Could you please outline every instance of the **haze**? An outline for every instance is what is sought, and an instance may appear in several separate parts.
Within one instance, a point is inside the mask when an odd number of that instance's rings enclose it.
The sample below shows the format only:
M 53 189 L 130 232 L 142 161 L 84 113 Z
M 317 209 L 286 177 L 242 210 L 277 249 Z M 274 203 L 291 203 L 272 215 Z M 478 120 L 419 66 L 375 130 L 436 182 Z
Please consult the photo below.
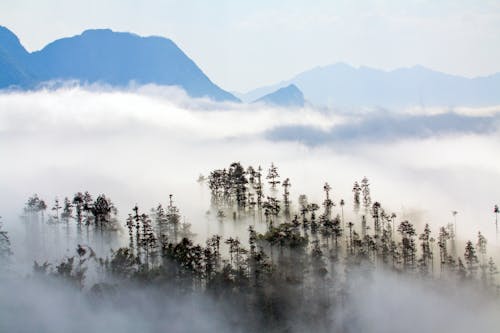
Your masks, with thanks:
M 291 192 L 295 204 L 299 194 L 305 193 L 317 201 L 321 201 L 323 184 L 326 180 L 333 186 L 334 201 L 345 198 L 347 215 L 352 211 L 352 183 L 366 176 L 370 179 L 374 198 L 402 218 L 409 218 L 418 225 L 429 222 L 434 228 L 452 222 L 451 211 L 457 210 L 458 232 L 460 238 L 473 238 L 480 229 L 495 245 L 493 206 L 500 196 L 499 157 L 497 153 L 499 108 L 442 110 L 438 109 L 427 110 L 411 109 L 402 114 L 372 111 L 370 116 L 344 113 L 340 110 L 319 110 L 307 108 L 290 110 L 259 105 L 245 105 L 190 99 L 179 90 L 152 86 L 120 91 L 96 86 L 83 88 L 78 86 L 51 90 L 0 94 L 0 128 L 2 159 L 0 210 L 7 224 L 15 222 L 28 196 L 37 193 L 50 202 L 56 197 L 71 196 L 74 192 L 88 190 L 92 193 L 107 193 L 117 204 L 123 218 L 136 202 L 145 209 L 153 208 L 160 202 L 166 203 L 169 194 L 174 194 L 183 215 L 203 240 L 207 232 L 217 232 L 204 215 L 209 206 L 209 194 L 206 188 L 195 182 L 199 174 L 207 175 L 210 170 L 225 167 L 235 160 L 247 165 L 261 165 L 266 170 L 273 161 L 278 166 L 281 177 L 290 177 L 292 184 Z M 290 127 L 295 136 L 286 136 Z M 386 136 L 375 130 L 381 126 Z M 413 125 L 399 126 L 405 122 Z M 295 131 L 298 125 L 303 131 Z
M 173 39 L 202 69 L 212 80 L 226 90 L 245 92 L 258 87 L 286 80 L 298 73 L 320 65 L 326 65 L 341 61 L 357 66 L 362 65 L 384 69 L 421 65 L 443 72 L 471 77 L 500 72 L 500 2 L 496 0 L 468 1 L 444 1 L 414 0 L 401 2 L 380 0 L 348 1 L 343 0 L 310 2 L 301 0 L 285 1 L 183 1 L 172 0 L 124 1 L 61 1 L 5 0 L 0 3 L 0 22 L 17 33 L 24 45 L 30 50 L 38 50 L 55 39 L 78 34 L 89 28 L 111 28 L 117 31 L 129 31 L 144 35 L 159 35 Z

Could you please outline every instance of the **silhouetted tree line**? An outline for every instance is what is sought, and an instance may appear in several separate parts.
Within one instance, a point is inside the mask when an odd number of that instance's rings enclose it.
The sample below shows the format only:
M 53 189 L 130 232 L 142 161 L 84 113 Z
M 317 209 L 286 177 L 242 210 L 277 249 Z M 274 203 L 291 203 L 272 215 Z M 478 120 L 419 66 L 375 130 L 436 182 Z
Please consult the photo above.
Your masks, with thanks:
M 496 277 L 498 271 L 492 257 L 488 256 L 486 238 L 479 232 L 476 242 L 467 241 L 462 257 L 450 250 L 456 241 L 452 226 L 441 227 L 435 237 L 427 223 L 420 233 L 409 220 L 396 221 L 397 215 L 388 211 L 377 201 L 372 201 L 369 182 L 366 177 L 352 185 L 354 220 L 344 221 L 345 200 L 336 197 L 332 187 L 326 182 L 323 187 L 324 198 L 321 203 L 311 202 L 306 195 L 299 195 L 297 205 L 293 205 L 290 195 L 291 180 L 286 177 L 282 182 L 276 166 L 272 164 L 265 176 L 261 167 L 244 167 L 236 161 L 227 168 L 212 171 L 208 177 L 199 181 L 207 183 L 211 193 L 211 202 L 222 224 L 225 216 L 232 216 L 236 223 L 259 220 L 266 223 L 266 230 L 259 234 L 252 225 L 248 225 L 248 238 L 244 240 L 231 237 L 225 239 L 219 235 L 211 235 L 202 246 L 191 241 L 190 224 L 182 223 L 180 212 L 171 195 L 165 208 L 161 203 L 147 214 L 135 206 L 124 223 L 128 232 L 128 246 L 114 250 L 107 258 L 98 258 L 90 247 L 78 245 L 77 254 L 54 266 L 35 262 L 33 271 L 42 276 L 55 276 L 83 289 L 87 267 L 91 262 L 98 267 L 99 279 L 90 289 L 93 294 L 110 295 L 129 285 L 156 286 L 170 296 L 179 294 L 201 293 L 222 301 L 240 314 L 235 330 L 287 332 L 299 322 L 312 330 L 325 331 L 331 326 L 332 312 L 343 307 L 349 292 L 347 285 L 354 271 L 362 268 L 367 274 L 378 269 L 393 271 L 420 279 L 432 279 L 470 284 L 495 295 L 498 291 Z M 114 217 L 116 210 L 110 200 L 103 194 L 94 199 L 87 193 L 78 192 L 71 200 L 66 197 L 61 206 L 56 198 L 47 223 L 72 223 L 115 231 Z M 35 195 L 27 200 L 25 214 L 37 214 L 42 221 L 47 205 Z M 0 256 L 3 248 L 0 237 Z

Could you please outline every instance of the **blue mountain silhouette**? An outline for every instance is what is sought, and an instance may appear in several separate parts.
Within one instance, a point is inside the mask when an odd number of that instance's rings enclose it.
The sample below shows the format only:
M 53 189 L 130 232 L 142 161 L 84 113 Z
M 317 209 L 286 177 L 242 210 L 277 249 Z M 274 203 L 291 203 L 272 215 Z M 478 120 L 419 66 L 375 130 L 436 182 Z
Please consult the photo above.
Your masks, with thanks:
M 291 107 L 303 107 L 305 103 L 304 97 L 302 92 L 293 84 L 284 87 L 279 89 L 274 92 L 268 94 L 254 101 L 256 103 L 264 103 L 272 105 Z
M 28 68 L 28 62 L 29 54 L 20 43 L 18 38 L 14 34 L 4 27 L 0 26 L 0 88 L 11 86 L 27 86 L 33 83 L 34 78 Z
M 77 80 L 83 83 L 102 83 L 120 87 L 126 86 L 133 82 L 137 84 L 156 84 L 182 87 L 191 97 L 208 97 L 218 101 L 239 101 L 236 97 L 215 85 L 187 55 L 171 40 L 163 37 L 141 37 L 132 33 L 115 32 L 108 29 L 88 30 L 79 35 L 54 41 L 39 51 L 28 53 L 14 34 L 4 27 L 0 27 L 0 88 L 15 86 L 22 88 L 31 88 L 42 82 L 52 80 Z
M 316 105 L 321 105 L 351 107 L 383 107 L 396 108 L 412 106 L 443 106 L 447 107 L 460 106 L 488 106 L 500 104 L 500 73 L 482 77 L 470 78 L 447 74 L 419 66 L 408 68 L 403 68 L 387 71 L 364 67 L 356 68 L 344 63 L 337 63 L 332 65 L 317 67 L 299 74 L 290 79 L 271 86 L 259 88 L 244 94 L 238 95 L 245 101 L 250 101 L 279 88 L 294 84 L 303 92 L 306 99 Z

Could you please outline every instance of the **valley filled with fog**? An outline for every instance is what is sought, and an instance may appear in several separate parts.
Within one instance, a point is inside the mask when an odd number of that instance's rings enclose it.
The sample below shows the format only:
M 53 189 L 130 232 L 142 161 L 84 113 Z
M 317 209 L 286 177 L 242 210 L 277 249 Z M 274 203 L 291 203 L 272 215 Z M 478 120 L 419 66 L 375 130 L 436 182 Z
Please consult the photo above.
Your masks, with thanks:
M 211 170 L 238 161 L 246 165 L 261 165 L 265 171 L 273 161 L 278 167 L 280 175 L 292 179 L 291 193 L 295 205 L 299 194 L 306 194 L 317 201 L 321 200 L 323 182 L 330 182 L 335 202 L 343 198 L 346 202 L 346 214 L 352 211 L 352 184 L 366 176 L 370 180 L 374 199 L 400 214 L 409 216 L 418 223 L 428 223 L 437 226 L 453 222 L 451 211 L 457 211 L 459 238 L 473 237 L 480 229 L 492 242 L 495 237 L 493 206 L 500 195 L 500 157 L 498 153 L 500 108 L 437 108 L 388 111 L 380 110 L 361 110 L 356 113 L 308 108 L 277 108 L 256 104 L 245 105 L 190 99 L 175 89 L 148 86 L 121 91 L 98 87 L 82 88 L 78 87 L 32 92 L 4 93 L 0 95 L 0 128 L 2 160 L 0 211 L 7 225 L 15 228 L 15 221 L 29 195 L 36 193 L 50 203 L 56 197 L 71 196 L 76 190 L 108 194 L 118 206 L 122 216 L 136 204 L 150 208 L 174 195 L 183 215 L 193 226 L 196 232 L 205 233 L 210 226 L 203 215 L 209 207 L 209 190 L 196 181 L 200 174 L 207 176 Z
M 191 224 L 194 241 L 201 244 L 214 234 L 246 240 L 250 224 L 259 232 L 265 232 L 267 224 L 260 219 L 233 221 L 230 215 L 222 222 L 211 208 L 210 191 L 206 183 L 197 181 L 200 175 L 207 177 L 211 171 L 238 162 L 245 166 L 261 166 L 265 173 L 274 162 L 282 179 L 290 178 L 291 209 L 299 210 L 298 196 L 305 193 L 311 201 L 322 203 L 324 182 L 330 183 L 334 214 L 340 214 L 340 199 L 345 200 L 345 220 L 359 223 L 360 216 L 353 211 L 353 183 L 369 178 L 372 199 L 397 216 L 397 221 L 409 220 L 420 232 L 428 222 L 436 239 L 439 227 L 456 222 L 457 254 L 462 257 L 466 240 L 476 241 L 478 230 L 488 239 L 488 255 L 498 259 L 499 244 L 496 236 L 494 206 L 500 199 L 500 156 L 497 151 L 500 140 L 500 107 L 474 108 L 411 108 L 394 110 L 374 109 L 344 110 L 311 107 L 281 108 L 258 103 L 242 104 L 188 98 L 181 90 L 150 85 L 119 90 L 108 87 L 68 85 L 58 88 L 26 92 L 4 92 L 0 94 L 0 140 L 1 168 L 0 213 L 5 231 L 9 234 L 13 254 L 9 263 L 22 276 L 30 276 L 34 261 L 56 261 L 73 254 L 79 239 L 50 243 L 45 252 L 31 253 L 21 216 L 27 199 L 35 193 L 47 202 L 49 215 L 54 198 L 72 197 L 76 192 L 105 193 L 117 208 L 120 230 L 113 242 L 105 245 L 92 244 L 98 256 L 106 257 L 111 249 L 127 245 L 128 238 L 125 220 L 136 204 L 146 213 L 160 203 L 167 207 L 171 193 L 183 222 Z M 367 277 L 361 267 L 356 279 L 348 282 L 353 296 L 347 307 L 328 314 L 336 324 L 356 317 L 353 326 L 344 331 L 397 332 L 441 331 L 466 332 L 475 329 L 485 332 L 497 327 L 498 300 L 484 299 L 472 289 L 463 286 L 462 293 L 455 294 L 452 288 L 435 293 L 439 286 L 427 281 L 415 283 L 408 278 L 381 271 Z M 41 296 L 30 307 L 36 314 L 25 331 L 59 332 L 109 329 L 113 332 L 141 330 L 152 332 L 175 327 L 174 331 L 240 331 L 224 321 L 225 307 L 215 309 L 210 298 L 170 300 L 155 299 L 155 290 L 138 291 L 132 288 L 124 298 L 145 309 L 155 303 L 156 310 L 139 312 L 132 306 L 119 310 L 111 304 L 101 304 L 98 313 L 77 291 L 44 287 L 32 280 L 25 292 Z M 26 303 L 11 291 L 21 287 L 17 278 L 5 283 L 2 291 L 14 305 L 0 304 L 0 319 L 10 315 L 14 308 L 26 309 Z M 396 320 L 390 316 L 403 302 L 408 306 Z M 55 328 L 43 320 L 62 316 L 61 325 Z M 9 321 L 8 329 L 14 329 L 21 319 Z M 51 297 L 51 306 L 44 311 L 44 299 Z M 123 324 L 133 314 L 138 315 L 133 323 Z M 469 306 L 477 306 L 477 316 L 468 311 Z M 296 332 L 307 329 L 294 322 Z M 385 297 L 384 307 L 379 308 L 378 301 Z M 432 309 L 424 306 L 431 303 L 440 305 Z M 161 318 L 170 320 L 170 327 Z M 424 321 L 415 322 L 419 315 Z

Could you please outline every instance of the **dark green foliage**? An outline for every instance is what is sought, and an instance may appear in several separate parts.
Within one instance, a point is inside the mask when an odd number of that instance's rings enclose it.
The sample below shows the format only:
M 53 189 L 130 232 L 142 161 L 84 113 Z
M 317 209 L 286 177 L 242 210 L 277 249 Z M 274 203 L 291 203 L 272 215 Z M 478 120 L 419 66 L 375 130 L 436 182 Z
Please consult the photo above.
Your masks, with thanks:
M 414 225 L 408 220 L 401 221 L 395 230 L 396 215 L 387 212 L 379 201 L 372 202 L 368 179 L 364 177 L 360 185 L 356 182 L 353 187 L 355 212 L 363 205 L 363 214 L 355 214 L 352 220 L 344 221 L 344 200 L 339 200 L 339 208 L 334 205 L 331 185 L 324 183 L 324 197 L 319 204 L 301 194 L 298 199 L 298 205 L 293 205 L 289 190 L 291 183 L 287 177 L 280 183 L 276 166 L 272 164 L 267 177 L 269 185 L 267 193 L 262 183 L 262 168 L 244 167 L 236 161 L 226 169 L 215 170 L 210 173 L 207 183 L 211 192 L 212 213 L 222 222 L 233 221 L 240 225 L 252 221 L 248 228 L 248 239 L 211 235 L 202 245 L 194 243 L 188 223 L 181 223 L 181 214 L 170 194 L 167 206 L 159 204 L 148 215 L 135 206 L 129 214 L 124 224 L 128 233 L 128 246 L 112 251 L 109 257 L 96 260 L 92 250 L 83 246 L 78 246 L 76 255 L 65 259 L 55 265 L 34 263 L 35 274 L 59 278 L 78 288 L 83 288 L 89 263 L 95 264 L 99 269 L 98 280 L 94 287 L 88 286 L 92 293 L 105 297 L 110 289 L 116 294 L 131 284 L 156 287 L 163 292 L 172 291 L 172 295 L 207 295 L 241 314 L 237 319 L 231 318 L 237 331 L 289 332 L 297 321 L 312 331 L 327 331 L 336 310 L 342 310 L 350 291 L 346 286 L 356 270 L 368 275 L 375 270 L 392 270 L 400 274 L 408 274 L 418 279 L 447 278 L 476 285 L 487 290 L 496 290 L 497 267 L 491 258 L 487 259 L 487 241 L 479 232 L 476 247 L 468 241 L 463 258 L 457 256 L 449 249 L 453 233 L 452 229 L 440 227 L 436 242 L 428 224 L 418 233 Z M 61 208 L 56 201 L 55 213 L 62 221 L 100 230 L 113 230 L 116 209 L 108 198 L 102 195 L 93 200 L 90 194 L 78 192 L 71 201 L 66 198 Z M 25 209 L 26 214 L 39 214 L 43 211 L 40 199 L 36 195 L 29 199 Z M 439 249 L 439 262 L 434 260 L 436 243 Z M 278 184 L 282 184 L 283 194 L 278 196 L 276 189 Z M 441 268 L 436 275 L 437 264 Z
M 272 189 L 275 189 L 276 187 L 280 182 L 278 179 L 279 177 L 278 171 L 276 166 L 272 162 L 270 169 L 269 167 L 268 173 L 266 177 L 267 180 L 268 178 L 268 183 L 270 184 Z
M 33 270 L 36 275 L 41 276 L 52 276 L 79 289 L 84 287 L 85 274 L 87 270 L 87 263 L 96 257 L 94 252 L 91 248 L 78 245 L 76 251 L 76 255 L 71 257 L 67 257 L 54 267 L 46 262 L 40 264 L 36 261 L 34 261 Z
M 468 241 L 466 244 L 464 256 L 466 267 L 467 265 L 468 276 L 470 277 L 474 277 L 478 268 L 478 265 L 479 261 L 474 247 L 471 241 Z

